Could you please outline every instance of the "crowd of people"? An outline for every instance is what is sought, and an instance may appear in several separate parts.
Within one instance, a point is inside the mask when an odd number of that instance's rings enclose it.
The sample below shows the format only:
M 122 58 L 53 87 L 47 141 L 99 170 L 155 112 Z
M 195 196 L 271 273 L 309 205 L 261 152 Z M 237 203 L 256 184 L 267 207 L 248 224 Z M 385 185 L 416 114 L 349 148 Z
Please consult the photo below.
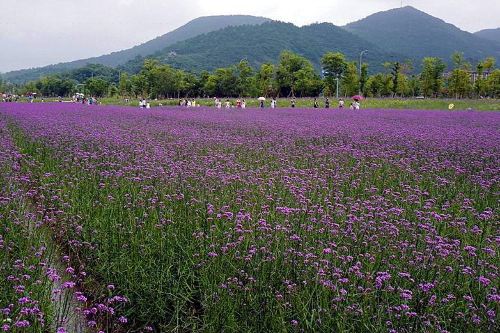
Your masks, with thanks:
M 237 99 L 234 104 L 227 98 L 224 103 L 220 98 L 214 98 L 214 104 L 215 108 L 219 109 L 223 108 L 246 108 L 246 101 L 243 99 Z M 198 106 L 193 98 L 191 101 L 187 100 L 180 100 L 179 106 L 193 107 Z M 359 100 L 354 100 L 350 105 L 350 110 L 360 110 L 361 105 Z M 272 98 L 270 102 L 269 106 L 273 109 L 278 107 L 278 103 L 276 98 Z M 262 97 L 258 99 L 260 108 L 266 108 L 266 99 Z M 339 99 L 338 104 L 338 109 L 343 109 L 345 106 L 345 102 L 343 99 Z M 330 108 L 330 102 L 329 98 L 325 98 L 323 106 L 327 109 Z M 295 97 L 290 100 L 290 107 L 295 108 L 297 104 Z M 320 104 L 317 98 L 314 98 L 313 105 L 314 108 L 320 108 Z

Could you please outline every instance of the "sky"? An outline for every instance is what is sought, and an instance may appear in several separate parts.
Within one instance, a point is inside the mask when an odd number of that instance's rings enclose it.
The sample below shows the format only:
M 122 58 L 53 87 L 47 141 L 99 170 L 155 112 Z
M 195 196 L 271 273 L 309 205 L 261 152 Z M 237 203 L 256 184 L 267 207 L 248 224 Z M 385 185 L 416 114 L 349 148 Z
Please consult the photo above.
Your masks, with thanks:
M 328 22 L 338 25 L 343 25 L 363 18 L 377 12 L 401 6 L 401 0 L 254 0 L 203 0 L 83 0 L 0 0 L 0 72 L 35 67 L 96 56 L 132 47 L 166 33 L 200 16 L 231 14 L 243 14 L 261 16 L 292 23 L 300 26 L 316 22 Z M 483 29 L 500 27 L 500 0 L 403 0 L 403 5 L 410 5 L 455 25 L 465 31 L 473 32 Z

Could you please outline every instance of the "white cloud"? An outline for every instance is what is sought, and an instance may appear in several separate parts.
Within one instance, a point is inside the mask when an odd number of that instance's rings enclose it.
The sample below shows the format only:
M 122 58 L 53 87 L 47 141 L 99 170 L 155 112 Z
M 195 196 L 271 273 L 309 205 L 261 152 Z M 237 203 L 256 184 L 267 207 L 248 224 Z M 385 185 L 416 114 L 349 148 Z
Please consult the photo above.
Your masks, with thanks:
M 95 56 L 130 47 L 170 31 L 199 16 L 223 14 L 245 14 L 263 16 L 302 25 L 317 22 L 330 22 L 341 25 L 360 19 L 378 11 L 398 7 L 401 0 L 353 0 L 349 1 L 337 0 L 250 0 L 214 0 L 210 1 L 194 0 L 175 1 L 164 0 L 0 0 L 0 71 L 37 66 Z M 404 5 L 411 5 L 457 26 L 464 30 L 472 31 L 500 26 L 500 0 L 404 0 Z

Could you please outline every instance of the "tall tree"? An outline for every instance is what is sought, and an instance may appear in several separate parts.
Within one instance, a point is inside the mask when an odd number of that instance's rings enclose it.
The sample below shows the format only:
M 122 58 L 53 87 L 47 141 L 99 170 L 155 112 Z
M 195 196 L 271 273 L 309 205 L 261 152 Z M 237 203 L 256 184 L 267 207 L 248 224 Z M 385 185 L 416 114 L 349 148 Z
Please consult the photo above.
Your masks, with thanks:
M 276 96 L 278 93 L 278 88 L 276 78 L 276 70 L 274 65 L 269 63 L 264 63 L 266 64 L 262 64 L 256 76 L 256 84 L 259 95 L 267 97 L 270 96 Z
M 454 65 L 454 69 L 448 79 L 448 89 L 450 94 L 457 98 L 462 98 L 468 96 L 472 89 L 470 72 L 470 65 L 465 59 L 463 53 L 455 52 L 451 57 L 452 61 Z
M 444 82 L 443 78 L 443 74 L 446 67 L 442 59 L 434 57 L 427 57 L 423 59 L 422 68 L 422 72 L 420 77 L 421 81 L 421 88 L 422 92 L 427 98 L 432 96 L 437 97 L 441 93 Z
M 241 60 L 236 66 L 236 74 L 237 76 L 236 89 L 238 96 L 242 97 L 246 97 L 251 96 L 255 89 L 254 71 L 247 60 Z
M 487 90 L 487 94 L 491 97 L 496 98 L 500 98 L 500 69 L 496 69 L 491 72 L 490 73 L 486 81 Z
M 123 96 L 128 96 L 133 93 L 132 92 L 132 84 L 128 73 L 124 72 L 125 73 L 121 73 L 118 86 L 118 90 L 120 95 Z
M 358 94 L 359 88 L 359 78 L 357 66 L 356 61 L 348 63 L 342 79 L 343 95 L 350 96 Z
M 107 95 L 109 86 L 110 84 L 109 82 L 102 78 L 94 78 L 96 77 L 87 79 L 85 87 L 87 91 L 91 96 L 98 97 L 102 97 Z
M 329 52 L 322 56 L 321 62 L 323 74 L 324 75 L 325 87 L 328 92 L 335 93 L 337 87 L 336 80 L 341 78 L 347 68 L 347 62 L 344 55 L 338 52 Z
M 298 92 L 299 96 L 317 84 L 318 76 L 315 72 L 312 64 L 310 61 L 303 57 L 290 51 L 285 51 L 281 53 L 276 75 L 280 91 L 284 96 L 295 96 Z M 300 79 L 300 87 L 297 86 Z M 298 87 L 300 91 L 297 91 Z

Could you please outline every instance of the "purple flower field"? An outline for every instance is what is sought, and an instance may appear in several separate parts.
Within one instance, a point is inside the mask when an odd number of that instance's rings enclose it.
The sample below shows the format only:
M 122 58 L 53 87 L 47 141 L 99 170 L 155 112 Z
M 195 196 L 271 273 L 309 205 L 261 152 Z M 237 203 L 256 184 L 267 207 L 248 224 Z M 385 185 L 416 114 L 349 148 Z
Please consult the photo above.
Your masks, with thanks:
M 499 249 L 500 113 L 431 111 L 264 109 L 233 110 L 162 108 L 147 110 L 74 104 L 5 104 L 0 104 L 0 261 L 0 329 L 6 332 L 75 332 L 78 325 L 91 332 L 492 332 L 498 329 L 499 291 Z M 68 306 L 61 312 L 61 297 Z

